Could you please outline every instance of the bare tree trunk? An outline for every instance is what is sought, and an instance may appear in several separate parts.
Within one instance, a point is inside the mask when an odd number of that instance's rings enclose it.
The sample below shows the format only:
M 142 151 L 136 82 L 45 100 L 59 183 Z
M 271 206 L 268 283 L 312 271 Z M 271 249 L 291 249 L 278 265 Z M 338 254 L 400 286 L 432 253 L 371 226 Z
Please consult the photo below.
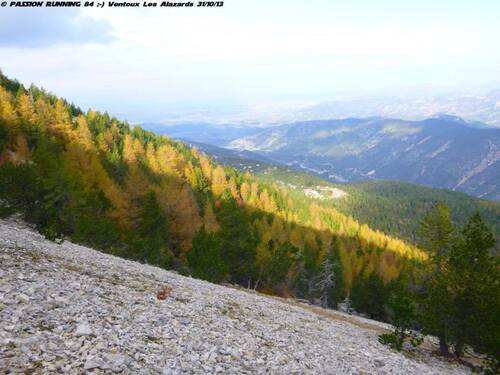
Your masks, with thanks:
M 308 282 L 308 299 L 311 304 L 314 304 L 314 292 L 313 282 L 311 278 Z
M 259 274 L 258 279 L 257 279 L 253 289 L 254 289 L 254 291 L 256 290 L 260 282 L 262 275 L 263 271 L 262 267 L 259 272 Z

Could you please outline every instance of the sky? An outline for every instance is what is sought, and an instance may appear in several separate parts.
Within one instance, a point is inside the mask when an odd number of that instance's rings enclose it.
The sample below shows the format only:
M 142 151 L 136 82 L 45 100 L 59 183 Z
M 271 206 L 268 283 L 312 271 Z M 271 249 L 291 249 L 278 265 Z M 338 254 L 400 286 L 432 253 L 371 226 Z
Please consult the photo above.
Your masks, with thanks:
M 237 111 L 251 104 L 296 103 L 334 99 L 340 96 L 389 93 L 438 92 L 449 90 L 492 89 L 500 86 L 500 0 L 418 0 L 350 0 L 226 0 L 222 8 L 94 8 L 66 9 L 0 8 L 0 67 L 6 75 L 27 84 L 34 83 L 83 107 L 104 110 L 130 120 L 162 120 L 172 114 L 192 111 L 223 112 Z

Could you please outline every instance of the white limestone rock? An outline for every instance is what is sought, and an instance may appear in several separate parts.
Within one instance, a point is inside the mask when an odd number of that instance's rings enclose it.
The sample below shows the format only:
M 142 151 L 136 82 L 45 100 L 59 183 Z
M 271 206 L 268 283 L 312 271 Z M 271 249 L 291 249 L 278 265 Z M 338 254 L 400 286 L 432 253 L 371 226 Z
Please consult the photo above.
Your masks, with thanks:
M 185 277 L 154 267 L 121 259 L 66 241 L 61 244 L 50 242 L 21 222 L 0 220 L 0 373 L 5 373 L 126 374 L 357 374 L 467 374 L 471 369 L 439 359 L 431 354 L 432 342 L 408 356 L 391 350 L 378 342 L 378 334 L 389 326 L 371 320 L 331 311 Z M 166 287 L 172 288 L 172 292 L 164 301 L 156 298 L 158 291 Z

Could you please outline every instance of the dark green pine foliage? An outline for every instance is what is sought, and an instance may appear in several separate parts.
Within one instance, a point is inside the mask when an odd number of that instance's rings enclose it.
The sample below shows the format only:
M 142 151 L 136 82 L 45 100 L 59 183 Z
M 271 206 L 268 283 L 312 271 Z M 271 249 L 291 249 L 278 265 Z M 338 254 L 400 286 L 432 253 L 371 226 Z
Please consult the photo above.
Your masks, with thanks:
M 332 265 L 334 275 L 332 280 L 334 281 L 333 286 L 329 288 L 328 295 L 328 307 L 334 308 L 336 309 L 339 302 L 343 301 L 345 299 L 346 295 L 344 283 L 343 271 L 338 244 L 334 239 L 331 250 L 328 256 L 329 261 Z
M 258 243 L 258 236 L 252 229 L 251 215 L 240 207 L 230 193 L 226 190 L 221 198 L 221 202 L 220 207 L 215 210 L 216 217 L 221 226 L 219 233 L 221 242 L 221 251 L 229 271 L 229 281 L 249 287 L 256 282 L 257 276 L 257 271 L 255 265 L 256 247 Z
M 263 276 L 262 285 L 267 288 L 271 288 L 275 291 L 278 292 L 286 286 L 284 284 L 287 278 L 288 273 L 294 264 L 298 253 L 298 249 L 288 242 L 281 244 L 277 244 L 271 240 L 268 245 L 270 250 L 271 256 L 263 272 Z
M 0 202 L 0 216 L 5 217 L 17 212 L 22 213 L 25 220 L 32 221 L 31 218 L 37 216 L 39 204 L 39 198 L 41 194 L 41 189 L 37 179 L 37 175 L 35 166 L 31 164 L 24 164 L 17 166 L 10 164 L 4 164 L 0 166 L 0 195 L 2 199 Z
M 106 214 L 111 208 L 111 204 L 102 191 L 96 188 L 94 188 L 83 194 L 74 231 L 72 234 L 72 239 L 77 242 L 84 243 L 97 248 L 105 249 L 109 249 L 120 243 L 120 237 L 118 229 L 106 218 Z
M 114 144 L 112 151 L 106 153 L 104 157 L 102 157 L 102 164 L 105 169 L 112 178 L 121 186 L 125 186 L 125 180 L 127 173 L 127 166 L 122 157 L 121 152 L 118 147 Z
M 318 252 L 313 251 L 307 244 L 299 254 L 298 259 L 297 273 L 294 282 L 294 288 L 299 298 L 307 299 L 311 303 L 315 303 L 315 290 L 314 286 L 315 278 L 319 271 L 320 262 Z
M 449 216 L 449 212 L 445 205 L 436 205 L 422 221 L 421 233 L 430 255 L 430 261 L 422 271 L 421 282 L 421 290 L 417 299 L 419 303 L 419 317 L 425 332 L 438 336 L 440 340 L 440 349 L 443 354 L 448 354 L 451 345 L 457 357 L 461 357 L 466 347 L 470 346 L 477 352 L 486 354 L 491 361 L 493 371 L 498 371 L 500 362 L 500 263 L 494 249 L 495 241 L 493 235 L 483 221 L 479 213 L 472 215 L 462 231 L 458 234 L 454 234 L 454 229 Z
M 408 281 L 403 276 L 392 282 L 389 287 L 390 291 L 390 295 L 387 302 L 387 308 L 389 321 L 394 326 L 394 330 L 389 333 L 385 333 L 379 336 L 379 341 L 384 344 L 388 345 L 396 350 L 401 351 L 405 342 L 409 340 L 413 346 L 417 346 L 422 343 L 423 338 L 414 328 L 417 326 L 416 303 Z
M 9 144 L 7 136 L 7 130 L 5 125 L 0 121 L 0 153 L 4 151 L 7 147 Z
M 364 278 L 361 277 L 354 280 L 351 293 L 352 307 L 357 311 L 365 314 L 374 319 L 384 321 L 388 320 L 386 308 L 389 296 L 389 290 L 380 276 L 375 273 L 371 273 L 368 277 Z
M 218 233 L 207 233 L 203 227 L 195 236 L 192 243 L 192 248 L 187 254 L 187 258 L 188 264 L 194 277 L 217 283 L 223 281 L 228 271 L 228 267 L 227 266 L 221 250 L 221 240 Z
M 460 238 L 453 247 L 450 254 L 447 270 L 448 280 L 448 289 L 451 293 L 453 300 L 453 310 L 451 314 L 451 330 L 455 348 L 455 355 L 462 356 L 465 344 L 470 344 L 477 352 L 489 354 L 499 365 L 500 356 L 500 264 L 497 257 L 491 254 L 494 247 L 495 241 L 492 234 L 482 220 L 481 215 L 477 213 L 472 216 L 462 232 Z
M 159 206 L 154 192 L 150 191 L 146 196 L 141 211 L 137 220 L 137 232 L 134 234 L 135 238 L 133 249 L 135 256 L 142 256 L 143 260 L 148 263 L 160 265 L 164 267 L 168 267 L 170 262 L 170 257 L 168 251 L 170 239 L 168 231 L 167 219 Z
M 419 228 L 418 233 L 420 244 L 428 253 L 430 258 L 426 268 L 422 282 L 421 305 L 421 317 L 423 321 L 426 333 L 435 335 L 439 338 L 441 354 L 447 355 L 449 351 L 450 331 L 450 316 L 453 303 L 448 290 L 446 270 L 446 263 L 454 241 L 455 241 L 454 232 L 455 229 L 450 217 L 450 211 L 446 205 L 439 203 L 434 205 L 422 221 Z

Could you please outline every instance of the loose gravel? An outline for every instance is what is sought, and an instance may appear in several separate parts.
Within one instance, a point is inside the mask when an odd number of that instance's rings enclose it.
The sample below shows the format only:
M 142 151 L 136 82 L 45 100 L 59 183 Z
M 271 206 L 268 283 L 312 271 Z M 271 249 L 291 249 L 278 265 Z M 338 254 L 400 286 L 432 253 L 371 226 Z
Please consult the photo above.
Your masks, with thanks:
M 0 220 L 0 373 L 70 374 L 311 374 L 462 374 L 470 372 L 467 368 L 434 356 L 424 349 L 408 354 L 395 352 L 379 343 L 377 337 L 383 326 L 373 321 L 374 329 L 363 319 L 353 317 L 337 319 L 331 314 L 322 314 L 298 304 L 234 288 L 221 286 L 179 275 L 165 270 L 112 256 L 67 241 L 57 244 L 49 241 L 22 222 L 11 220 Z M 162 299 L 157 298 L 163 290 Z

